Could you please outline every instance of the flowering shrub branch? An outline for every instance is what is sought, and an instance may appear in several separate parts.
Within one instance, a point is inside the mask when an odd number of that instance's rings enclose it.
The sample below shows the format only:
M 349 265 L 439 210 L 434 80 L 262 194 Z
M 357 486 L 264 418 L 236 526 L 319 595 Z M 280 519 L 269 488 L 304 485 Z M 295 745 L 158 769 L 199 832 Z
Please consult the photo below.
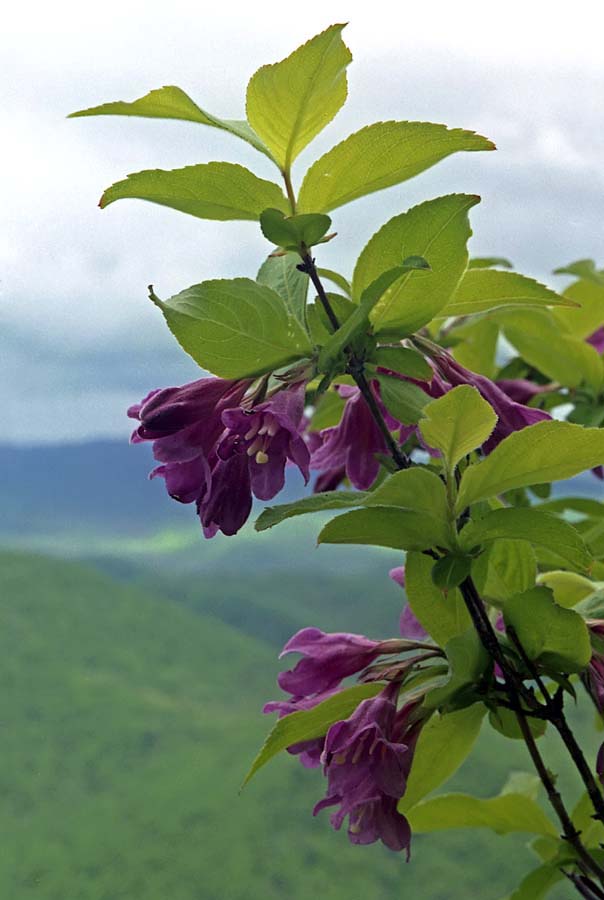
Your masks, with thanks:
M 314 805 L 314 815 L 330 807 L 332 825 L 357 845 L 380 841 L 409 858 L 413 833 L 448 827 L 487 827 L 498 833 L 531 833 L 537 864 L 509 900 L 539 900 L 561 879 L 583 897 L 604 897 L 604 748 L 581 747 L 566 717 L 565 700 L 581 686 L 601 718 L 604 708 L 604 502 L 550 493 L 552 484 L 592 470 L 595 486 L 604 471 L 604 275 L 591 260 L 579 260 L 555 271 L 571 280 L 562 294 L 516 271 L 501 257 L 468 259 L 469 213 L 480 197 L 455 193 L 426 201 L 386 221 L 362 249 L 351 277 L 315 264 L 320 245 L 335 240 L 331 216 L 341 206 L 414 177 L 452 153 L 494 151 L 493 142 L 471 131 L 408 121 L 376 122 L 345 138 L 312 164 L 297 187 L 291 170 L 296 157 L 337 114 L 347 95 L 346 69 L 352 58 L 335 24 L 277 63 L 261 68 L 247 85 L 246 120 L 225 120 L 206 112 L 177 87 L 164 87 L 134 101 L 105 104 L 73 115 L 133 115 L 179 119 L 220 129 L 250 145 L 275 165 L 279 181 L 266 180 L 240 165 L 218 162 L 136 173 L 106 189 L 100 207 L 125 198 L 145 199 L 203 219 L 255 221 L 272 247 L 255 278 L 205 280 L 165 300 L 149 292 L 175 339 L 203 370 L 193 383 L 154 390 L 127 411 L 136 422 L 132 443 L 149 442 L 168 493 L 180 503 L 194 504 L 206 539 L 243 529 L 256 501 L 269 502 L 283 490 L 288 467 L 297 469 L 314 492 L 292 503 L 263 508 L 255 528 L 265 531 L 292 517 L 331 510 L 337 513 L 320 531 L 318 543 L 373 545 L 400 551 L 402 564 L 389 573 L 407 593 L 398 635 L 379 639 L 306 627 L 291 638 L 282 652 L 299 654 L 298 661 L 278 678 L 285 697 L 266 703 L 265 712 L 279 714 L 245 781 L 283 749 L 325 776 L 326 795 Z M 487 799 L 437 791 L 469 755 L 484 723 L 506 740 L 522 739 L 536 775 L 513 775 L 499 796 Z M 562 798 L 539 743 L 548 726 L 559 735 L 586 791 L 573 808 Z M 556 817 L 552 823 L 536 797 L 540 785 Z

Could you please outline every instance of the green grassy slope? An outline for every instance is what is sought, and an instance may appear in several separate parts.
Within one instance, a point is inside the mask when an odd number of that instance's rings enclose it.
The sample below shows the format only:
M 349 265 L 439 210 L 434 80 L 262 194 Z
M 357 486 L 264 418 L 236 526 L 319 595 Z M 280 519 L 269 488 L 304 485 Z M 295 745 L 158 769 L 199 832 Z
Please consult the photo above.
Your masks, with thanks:
M 411 865 L 380 847 L 351 848 L 344 834 L 333 834 L 325 817 L 313 821 L 309 810 L 325 789 L 321 777 L 285 755 L 258 776 L 240 797 L 236 791 L 269 722 L 257 713 L 266 697 L 275 697 L 274 678 L 278 667 L 273 647 L 218 620 L 112 579 L 80 565 L 15 553 L 0 553 L 0 581 L 3 615 L 0 679 L 2 687 L 0 791 L 2 795 L 0 896 L 17 900 L 303 900 L 319 895 L 324 900 L 412 897 L 416 900 L 497 899 L 509 890 L 532 861 L 521 840 L 460 832 L 415 839 Z M 480 746 L 457 778 L 456 785 L 484 795 L 499 789 L 511 757 L 523 768 L 523 751 L 491 735 Z M 277 606 L 277 590 L 286 595 L 286 586 L 279 582 L 267 607 Z

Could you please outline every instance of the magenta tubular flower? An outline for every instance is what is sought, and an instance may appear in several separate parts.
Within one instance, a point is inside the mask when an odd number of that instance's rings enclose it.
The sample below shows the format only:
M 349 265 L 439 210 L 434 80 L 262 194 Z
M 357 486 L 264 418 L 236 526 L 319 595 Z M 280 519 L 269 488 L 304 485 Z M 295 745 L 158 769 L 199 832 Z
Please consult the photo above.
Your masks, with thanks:
M 357 388 L 343 385 L 339 387 L 339 393 L 346 401 L 341 421 L 337 426 L 325 429 L 320 432 L 322 442 L 320 447 L 312 453 L 311 466 L 333 477 L 335 473 L 344 470 L 351 483 L 359 490 L 366 490 L 372 485 L 378 475 L 380 464 L 375 454 L 387 453 L 388 449 L 384 438 L 375 422 L 363 397 Z M 387 412 L 380 399 L 373 381 L 371 388 L 385 418 L 389 426 L 393 429 L 400 426 Z
M 278 680 L 279 687 L 297 697 L 307 697 L 336 689 L 343 679 L 360 671 L 372 663 L 383 652 L 384 642 L 375 641 L 360 635 L 345 633 L 326 633 L 314 627 L 308 627 L 297 632 L 286 644 L 280 656 L 293 652 L 301 653 L 303 657 L 293 669 L 280 673 Z
M 188 503 L 198 501 L 206 495 L 210 485 L 215 444 L 223 431 L 222 412 L 229 405 L 238 404 L 251 384 L 250 380 L 227 380 L 209 377 L 181 386 L 152 391 L 142 402 L 128 408 L 128 416 L 140 420 L 131 438 L 132 443 L 152 441 L 154 458 L 162 464 L 151 472 L 150 478 L 163 476 L 169 494 L 179 502 Z
M 469 384 L 476 388 L 487 402 L 491 404 L 498 417 L 498 421 L 492 434 L 483 446 L 484 452 L 489 453 L 506 437 L 512 433 L 543 420 L 552 419 L 549 414 L 541 410 L 528 407 L 513 400 L 499 387 L 487 377 L 474 373 L 462 366 L 446 351 L 442 351 L 433 361 L 442 377 L 448 381 L 453 387 L 463 384 Z
M 366 844 L 380 840 L 393 851 L 406 850 L 409 857 L 411 834 L 408 822 L 397 810 L 397 802 L 404 794 L 422 721 L 416 713 L 421 701 L 410 702 L 398 712 L 396 704 L 400 686 L 394 683 L 389 685 L 378 695 L 361 703 L 349 719 L 332 724 L 326 736 L 323 757 L 324 770 L 328 780 L 327 796 L 315 806 L 314 815 L 325 807 L 338 805 L 339 809 L 331 815 L 331 823 L 336 830 L 340 829 L 344 821 L 348 817 L 348 833 L 351 843 Z
M 595 348 L 597 352 L 601 354 L 604 353 L 604 325 L 603 325 L 585 339 L 588 343 Z
M 251 487 L 255 496 L 262 500 L 272 499 L 284 486 L 286 461 L 290 460 L 298 467 L 307 484 L 309 477 L 310 453 L 300 432 L 304 409 L 305 383 L 301 382 L 288 388 L 280 390 L 268 400 L 248 410 L 240 407 L 227 409 L 222 413 L 222 421 L 228 431 L 217 447 L 217 455 L 223 459 L 229 459 L 234 453 L 245 454 L 248 460 Z
M 585 687 L 599 712 L 604 715 L 604 653 L 600 652 L 594 648 L 588 668 L 581 674 L 581 679 Z M 604 620 L 592 620 L 587 622 L 588 627 L 591 634 L 596 640 L 597 645 L 604 642 Z
M 527 379 L 501 379 L 494 383 L 511 399 L 520 404 L 527 404 L 534 397 L 549 390 L 548 385 L 538 385 Z

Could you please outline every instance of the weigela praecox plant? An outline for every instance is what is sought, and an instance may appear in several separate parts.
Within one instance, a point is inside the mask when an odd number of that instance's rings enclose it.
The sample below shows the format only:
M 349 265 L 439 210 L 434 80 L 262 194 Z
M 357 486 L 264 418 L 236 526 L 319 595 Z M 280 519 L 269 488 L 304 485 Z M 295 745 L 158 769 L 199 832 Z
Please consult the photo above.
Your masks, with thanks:
M 265 508 L 255 525 L 262 532 L 291 517 L 326 510 L 339 511 L 320 531 L 319 543 L 376 545 L 405 551 L 404 564 L 390 573 L 407 591 L 398 635 L 379 640 L 304 627 L 283 648 L 300 659 L 278 679 L 285 696 L 264 707 L 279 716 L 248 777 L 284 748 L 325 777 L 313 812 L 329 807 L 334 828 L 347 824 L 348 837 L 356 845 L 378 841 L 408 856 L 413 833 L 438 829 L 443 818 L 467 826 L 533 833 L 538 866 L 512 896 L 535 900 L 561 879 L 584 897 L 604 897 L 604 801 L 600 787 L 604 758 L 595 738 L 585 755 L 567 721 L 565 703 L 582 689 L 600 716 L 604 708 L 604 504 L 597 500 L 550 495 L 551 484 L 590 469 L 601 479 L 604 465 L 604 276 L 589 259 L 555 270 L 573 280 L 562 294 L 516 272 L 505 258 L 468 259 L 469 216 L 480 197 L 455 193 L 426 201 L 393 217 L 368 239 L 351 276 L 318 267 L 321 243 L 334 239 L 331 214 L 343 205 L 414 177 L 454 152 L 494 150 L 493 142 L 471 131 L 408 121 L 376 122 L 347 137 L 314 162 L 296 188 L 291 167 L 298 155 L 335 116 L 347 96 L 346 69 L 352 58 L 335 24 L 276 64 L 264 66 L 249 80 L 245 121 L 222 120 L 206 112 L 177 87 L 162 87 L 131 103 L 108 103 L 73 115 L 126 115 L 185 120 L 218 128 L 247 142 L 276 165 L 275 181 L 265 180 L 239 164 L 220 162 L 138 172 L 104 191 L 101 208 L 123 197 L 149 200 L 203 219 L 256 221 L 271 247 L 255 278 L 207 280 L 165 300 L 149 292 L 179 344 L 207 374 L 188 385 L 155 389 L 127 412 L 137 422 L 132 441 L 151 441 L 159 476 L 174 500 L 195 505 L 205 537 L 236 534 L 250 516 L 254 497 L 269 502 L 284 488 L 286 466 L 295 466 L 314 491 L 298 502 Z M 454 773 L 470 751 L 485 720 L 505 737 L 524 739 L 535 776 L 512 777 L 499 799 L 482 800 L 459 794 L 428 796 Z M 547 728 L 558 733 L 585 788 L 571 812 L 544 760 L 538 740 Z M 548 818 L 535 798 L 538 783 L 551 807 Z

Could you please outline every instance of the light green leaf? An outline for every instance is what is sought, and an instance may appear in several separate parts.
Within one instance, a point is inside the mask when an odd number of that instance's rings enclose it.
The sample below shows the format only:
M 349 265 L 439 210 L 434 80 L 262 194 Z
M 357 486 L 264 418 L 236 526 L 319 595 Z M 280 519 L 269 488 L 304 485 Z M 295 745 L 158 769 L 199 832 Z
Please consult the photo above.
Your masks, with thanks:
M 418 802 L 453 776 L 470 753 L 478 736 L 486 708 L 481 704 L 475 704 L 467 708 L 445 714 L 435 713 L 421 731 L 407 782 L 406 792 L 398 804 L 399 811 L 406 815 Z
M 370 125 L 351 135 L 316 161 L 306 173 L 299 194 L 300 209 L 307 211 L 330 211 L 358 198 L 402 182 L 429 168 L 451 154 L 460 151 L 493 150 L 494 146 L 491 141 L 473 132 L 457 129 L 449 130 L 443 125 L 419 122 L 387 121 Z M 416 255 L 426 256 L 432 265 L 431 258 L 420 251 Z M 411 249 L 406 255 L 417 252 Z
M 517 273 L 488 269 L 470 269 L 465 274 L 451 299 L 438 315 L 444 317 L 470 315 L 504 307 L 575 306 L 574 302 L 556 293 L 537 281 Z
M 460 545 L 463 550 L 470 551 L 474 547 L 502 538 L 528 541 L 533 545 L 546 547 L 570 567 L 583 571 L 587 570 L 592 560 L 592 556 L 577 530 L 572 525 L 553 515 L 533 509 L 516 507 L 492 510 L 484 516 L 468 523 L 460 533 Z
M 509 269 L 513 269 L 513 265 L 507 258 L 499 257 L 475 257 L 470 259 L 468 266 L 469 269 L 482 268 L 488 268 L 499 267 Z
M 574 335 L 580 338 L 587 338 L 604 323 L 604 275 L 598 273 L 599 282 L 584 278 L 572 284 L 563 292 L 566 297 L 579 305 L 578 309 L 568 310 L 559 309 L 555 311 L 555 318 L 560 322 Z
M 422 802 L 410 811 L 409 820 L 413 831 L 425 833 L 454 828 L 487 828 L 500 835 L 514 833 L 528 833 L 556 837 L 557 830 L 535 800 L 523 793 L 509 792 L 504 788 L 503 792 L 495 797 L 483 799 L 460 793 L 445 794 Z
M 432 578 L 434 560 L 421 553 L 407 553 L 405 570 L 405 588 L 409 604 L 416 617 L 424 628 L 440 646 L 444 646 L 451 638 L 466 631 L 472 623 L 460 593 L 456 590 L 444 592 L 435 585 Z
M 586 790 L 580 798 L 572 812 L 571 818 L 574 825 L 581 833 L 583 843 L 587 847 L 601 847 L 604 840 L 604 826 L 601 822 L 594 818 L 594 809 L 589 795 Z
M 462 365 L 471 371 L 485 376 L 494 380 L 496 371 L 496 354 L 499 331 L 499 325 L 487 317 L 479 318 L 469 320 L 463 325 L 454 329 L 451 334 L 455 339 L 461 341 L 450 348 L 454 358 Z
M 335 333 L 331 322 L 320 299 L 315 297 L 314 302 L 307 307 L 307 318 L 313 342 L 320 347 L 328 343 Z M 342 327 L 353 314 L 358 314 L 359 307 L 350 298 L 331 292 L 326 292 L 331 308 Z
M 330 281 L 340 288 L 347 297 L 352 297 L 352 291 L 351 286 L 347 279 L 339 273 L 329 269 L 319 268 L 317 270 L 318 275 L 323 279 Z
M 481 200 L 478 196 L 461 194 L 442 197 L 425 202 L 390 220 L 371 238 L 358 259 L 353 276 L 353 297 L 359 297 L 369 284 L 390 267 L 399 265 L 403 257 L 412 253 L 424 256 L 430 260 L 431 270 L 411 270 L 389 289 L 374 310 L 371 317 L 377 331 L 395 330 L 397 339 L 405 333 L 410 334 L 430 321 L 449 300 L 466 268 L 468 258 L 466 244 L 471 232 L 467 212 Z
M 463 474 L 457 501 L 458 514 L 471 504 L 515 488 L 565 479 L 598 465 L 604 463 L 604 429 L 590 428 L 559 421 L 542 421 L 509 435 L 482 461 L 469 467 Z
M 308 248 L 321 241 L 331 225 L 331 217 L 320 214 L 285 216 L 281 209 L 267 208 L 260 214 L 260 221 L 262 232 L 267 239 L 278 246 L 293 251 Z
M 247 117 L 251 126 L 264 142 L 281 168 L 288 173 L 293 161 L 309 142 L 332 120 L 346 100 L 347 92 L 346 68 L 353 57 L 340 36 L 344 25 L 336 23 L 294 51 L 290 56 L 280 62 L 262 67 L 252 77 L 248 85 L 246 105 Z M 311 213 L 320 209 L 306 208 Z
M 598 285 L 604 286 L 604 273 L 597 270 L 593 259 L 581 259 L 554 270 L 553 274 L 567 274 L 575 276 L 580 279 L 584 279 Z
M 499 314 L 499 320 L 503 328 L 505 336 L 527 362 L 548 377 L 568 387 L 576 387 L 585 381 L 596 390 L 599 390 L 603 377 L 604 370 L 602 362 L 596 350 L 582 339 L 564 330 L 564 325 L 553 311 L 539 310 L 516 311 L 512 314 L 505 312 Z
M 309 277 L 296 268 L 301 259 L 296 252 L 289 252 L 279 256 L 269 256 L 259 269 L 256 279 L 259 284 L 265 285 L 275 291 L 282 298 L 290 312 L 304 328 L 305 326 L 305 314 Z
M 395 506 L 427 513 L 444 523 L 447 521 L 448 511 L 445 486 L 439 477 L 432 471 L 418 466 L 397 472 L 388 478 L 372 492 L 367 492 L 365 503 L 369 506 Z
M 259 374 L 273 370 L 308 355 L 312 352 L 307 336 L 276 292 L 245 277 L 229 280 L 212 280 L 193 286 L 163 302 L 152 294 L 152 298 L 162 311 L 170 329 L 183 348 L 200 366 L 221 377 L 237 378 Z
M 543 584 L 552 590 L 554 598 L 557 604 L 565 608 L 572 608 L 595 592 L 600 584 L 573 572 L 559 571 L 550 571 L 539 574 L 537 580 L 539 584 Z
M 400 422 L 406 425 L 416 424 L 421 418 L 430 398 L 421 388 L 412 383 L 387 374 L 377 373 L 376 377 L 380 386 L 380 396 L 389 413 Z
M 497 423 L 497 416 L 488 402 L 482 398 L 478 390 L 469 385 L 460 385 L 447 392 L 444 396 L 430 402 L 423 408 L 424 416 L 419 425 L 422 436 L 427 445 L 440 451 L 445 459 L 447 468 L 450 473 L 462 458 L 484 443 L 491 434 Z
M 319 535 L 318 543 L 375 545 L 395 549 L 422 550 L 437 546 L 447 546 L 448 534 L 446 523 L 439 521 L 431 515 L 411 509 L 387 506 L 374 506 L 366 509 L 357 510 L 341 515 L 327 523 Z
M 565 878 L 560 868 L 560 863 L 556 861 L 552 863 L 546 863 L 535 870 L 525 877 L 518 888 L 511 894 L 502 900 L 543 900 L 554 885 Z
M 291 503 L 266 507 L 255 522 L 255 530 L 262 531 L 269 529 L 289 518 L 325 510 L 344 509 L 363 505 L 369 495 L 368 492 L 350 491 L 332 491 L 311 495 Z
M 472 575 L 479 593 L 484 598 L 499 605 L 512 595 L 523 592 L 534 586 L 537 573 L 537 563 L 534 550 L 528 541 L 503 539 L 497 539 L 488 545 L 486 550 L 472 564 Z
M 244 140 L 272 159 L 270 152 L 250 127 L 246 121 L 220 119 L 208 113 L 195 104 L 184 91 L 175 86 L 163 86 L 132 102 L 117 101 L 78 111 L 71 114 L 68 118 L 103 115 L 114 115 L 172 119 L 191 121 L 224 130 Z
M 489 722 L 493 729 L 509 739 L 518 740 L 524 740 L 524 734 L 519 724 L 517 717 L 513 711 L 504 707 L 500 706 L 489 711 Z M 527 724 L 530 732 L 536 740 L 543 736 L 547 727 L 547 722 L 541 719 L 527 718 Z
M 450 667 L 450 674 L 447 682 L 441 687 L 433 688 L 424 700 L 424 706 L 430 709 L 447 707 L 456 703 L 460 706 L 459 699 L 474 695 L 477 684 L 489 665 L 490 659 L 474 627 L 470 626 L 468 630 L 451 638 L 446 644 L 445 651 Z
M 591 657 L 591 646 L 588 629 L 580 615 L 572 610 L 562 608 L 555 603 L 552 592 L 547 587 L 536 587 L 526 592 L 509 598 L 504 605 L 504 618 L 507 628 L 513 626 L 528 658 L 540 662 L 544 665 L 568 673 L 581 672 L 588 664 Z
M 383 689 L 384 685 L 374 683 L 354 686 L 341 691 L 309 710 L 302 710 L 285 716 L 278 720 L 269 734 L 245 778 L 242 789 L 262 767 L 279 752 L 296 743 L 321 737 L 326 734 L 332 723 L 348 718 L 362 701 L 375 696 Z
M 147 200 L 201 218 L 219 220 L 258 220 L 263 210 L 269 205 L 286 208 L 286 200 L 280 188 L 275 183 L 259 178 L 243 166 L 224 162 L 211 162 L 169 171 L 161 170 L 148 170 L 129 175 L 125 180 L 116 183 L 105 191 L 100 202 L 101 209 L 118 200 L 128 198 Z
M 383 346 L 376 349 L 374 356 L 375 363 L 380 367 L 404 374 L 415 379 L 428 382 L 432 379 L 433 372 L 430 366 L 421 354 L 410 348 L 399 346 Z

